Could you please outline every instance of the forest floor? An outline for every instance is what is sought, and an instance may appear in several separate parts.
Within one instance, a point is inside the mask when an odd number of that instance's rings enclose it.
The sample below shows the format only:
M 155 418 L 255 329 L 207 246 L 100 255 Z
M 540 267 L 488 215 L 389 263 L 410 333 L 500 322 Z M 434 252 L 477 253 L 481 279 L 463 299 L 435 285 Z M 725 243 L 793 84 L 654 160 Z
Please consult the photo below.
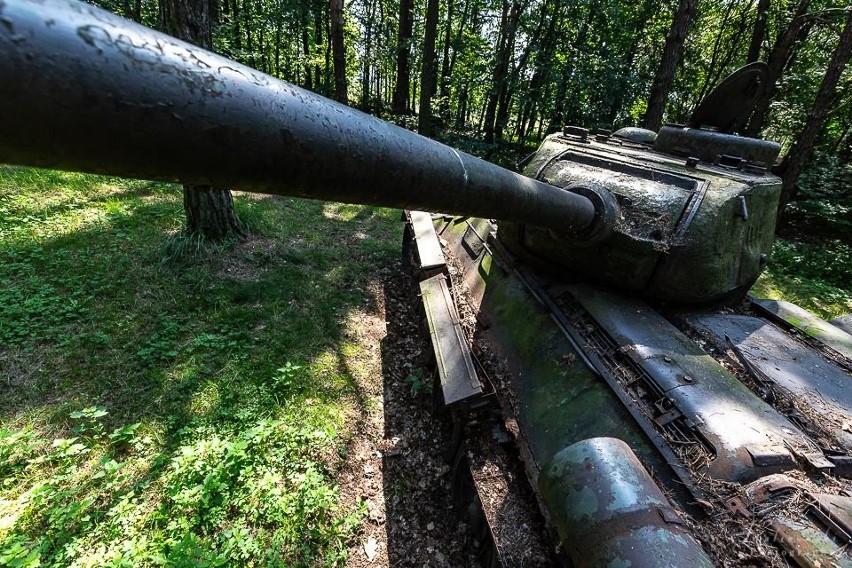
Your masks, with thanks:
M 449 433 L 449 423 L 433 414 L 431 386 L 422 375 L 420 366 L 426 344 L 420 330 L 420 316 L 410 279 L 398 265 L 391 265 L 378 272 L 383 300 L 375 313 L 362 320 L 355 332 L 364 343 L 375 345 L 369 364 L 375 372 L 365 373 L 362 388 L 382 404 L 374 405 L 354 435 L 353 453 L 339 475 L 342 496 L 350 506 L 362 499 L 367 505 L 367 515 L 359 537 L 351 542 L 347 566 L 436 566 L 475 566 L 480 544 L 469 531 L 464 511 L 458 511 L 451 500 L 450 469 L 443 456 Z

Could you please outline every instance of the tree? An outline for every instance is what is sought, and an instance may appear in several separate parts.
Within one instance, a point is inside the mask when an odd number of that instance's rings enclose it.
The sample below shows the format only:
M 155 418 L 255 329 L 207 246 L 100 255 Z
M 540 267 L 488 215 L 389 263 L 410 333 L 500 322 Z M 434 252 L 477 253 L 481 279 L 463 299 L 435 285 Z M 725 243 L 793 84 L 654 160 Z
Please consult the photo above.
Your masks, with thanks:
M 751 63 L 759 60 L 761 50 L 766 33 L 768 15 L 770 4 L 770 0 L 759 0 L 755 22 L 752 29 L 752 34 L 748 52 L 746 59 L 746 63 Z
M 436 67 L 435 63 L 436 57 L 435 51 L 439 6 L 439 0 L 428 0 L 424 33 L 423 54 L 421 68 L 421 85 L 419 105 L 418 132 L 425 136 L 432 136 L 432 111 L 431 100 L 434 93 Z
M 658 130 L 661 124 L 666 102 L 674 80 L 675 72 L 681 60 L 685 39 L 699 0 L 680 0 L 678 8 L 665 42 L 662 58 L 653 83 L 642 125 L 645 129 Z
M 343 0 L 330 0 L 331 35 L 335 88 L 335 99 L 344 104 L 348 104 L 348 100 L 346 70 L 346 59 L 344 37 Z
M 822 128 L 831 104 L 835 97 L 836 88 L 842 74 L 852 55 L 852 9 L 846 9 L 847 14 L 845 24 L 839 39 L 838 45 L 832 56 L 808 116 L 803 130 L 796 143 L 786 156 L 778 170 L 782 177 L 781 201 L 778 213 L 782 214 L 787 204 L 795 194 L 796 183 L 811 158 L 818 135 Z
M 393 96 L 393 114 L 404 115 L 409 113 L 410 82 L 410 70 L 409 65 L 410 49 L 413 32 L 413 0 L 400 0 L 399 23 L 397 47 L 397 61 L 396 84 Z
M 769 111 L 770 104 L 778 82 L 792 55 L 794 46 L 807 33 L 803 33 L 809 20 L 806 16 L 811 0 L 799 0 L 788 25 L 775 41 L 767 59 L 767 75 L 748 124 L 744 130 L 743 134 L 754 137 L 758 136 L 764 125 Z
M 183 200 L 186 217 L 186 231 L 191 234 L 201 234 L 210 239 L 220 240 L 230 235 L 242 237 L 246 235 L 245 230 L 236 215 L 232 196 L 229 189 L 205 185 L 183 185 Z M 192 43 L 206 49 L 212 49 L 211 20 L 211 0 L 160 0 L 161 17 L 165 31 L 178 38 Z
M 501 98 L 506 96 L 509 77 L 509 69 L 515 43 L 516 32 L 523 6 L 519 0 L 515 0 L 510 4 L 507 0 L 503 0 L 503 6 L 497 47 L 496 58 L 492 76 L 492 84 L 485 111 L 484 120 L 484 141 L 491 144 L 495 138 L 495 126 L 498 104 Z

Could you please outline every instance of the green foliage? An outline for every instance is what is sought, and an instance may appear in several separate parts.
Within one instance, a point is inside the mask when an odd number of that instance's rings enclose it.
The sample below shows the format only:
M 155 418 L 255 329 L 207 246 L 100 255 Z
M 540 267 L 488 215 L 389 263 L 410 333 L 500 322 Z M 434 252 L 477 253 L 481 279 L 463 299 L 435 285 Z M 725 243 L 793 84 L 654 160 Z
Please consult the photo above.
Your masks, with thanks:
M 425 369 L 419 368 L 414 371 L 405 377 L 405 381 L 410 387 L 412 395 L 416 396 L 422 392 L 430 394 L 432 390 L 432 382 L 428 379 L 431 377 L 425 376 Z
M 368 293 L 376 267 L 395 260 L 401 235 L 398 212 L 278 198 L 252 199 L 246 207 L 256 230 L 252 238 L 163 261 L 163 243 L 181 227 L 180 190 L 174 186 L 0 166 L 0 380 L 5 387 L 0 402 L 0 566 L 329 566 L 343 564 L 347 544 L 363 517 L 363 508 L 342 510 L 333 473 L 348 435 L 343 417 L 356 412 L 359 399 L 353 377 L 363 356 L 362 347 L 346 340 L 345 322 L 375 300 Z
M 803 243 L 777 238 L 774 244 L 770 264 L 753 291 L 757 296 L 789 300 L 800 305 L 825 319 L 829 319 L 852 312 L 852 287 L 848 276 L 852 273 L 852 247 L 847 242 L 836 240 L 817 243 Z

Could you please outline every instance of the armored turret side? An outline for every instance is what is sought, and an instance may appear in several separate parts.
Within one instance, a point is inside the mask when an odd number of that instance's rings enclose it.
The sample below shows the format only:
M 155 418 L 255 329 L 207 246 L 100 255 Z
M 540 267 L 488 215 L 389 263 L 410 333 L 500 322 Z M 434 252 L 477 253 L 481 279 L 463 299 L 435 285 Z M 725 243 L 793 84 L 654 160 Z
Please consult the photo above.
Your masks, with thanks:
M 744 294 L 759 276 L 771 248 L 780 183 L 778 178 L 761 170 L 738 169 L 664 154 L 640 145 L 624 145 L 614 140 L 600 142 L 557 134 L 548 137 L 524 173 L 558 187 L 599 186 L 612 193 L 619 206 L 620 214 L 610 235 L 600 240 L 569 242 L 548 231 L 522 224 L 501 224 L 501 237 L 516 254 L 545 262 L 573 278 L 593 281 L 653 298 L 682 303 L 708 302 Z

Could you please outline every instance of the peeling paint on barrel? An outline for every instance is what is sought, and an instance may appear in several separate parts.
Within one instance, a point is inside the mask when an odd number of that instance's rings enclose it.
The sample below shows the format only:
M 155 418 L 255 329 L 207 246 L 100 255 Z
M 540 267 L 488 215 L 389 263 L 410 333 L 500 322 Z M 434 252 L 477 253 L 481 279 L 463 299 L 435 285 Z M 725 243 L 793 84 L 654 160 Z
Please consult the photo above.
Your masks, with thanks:
M 675 511 L 628 446 L 623 441 L 612 438 L 592 438 L 568 446 L 554 456 L 549 465 L 545 466 L 539 479 L 539 490 L 550 517 L 573 564 L 577 566 L 602 567 L 712 566 L 709 558 L 681 524 Z

